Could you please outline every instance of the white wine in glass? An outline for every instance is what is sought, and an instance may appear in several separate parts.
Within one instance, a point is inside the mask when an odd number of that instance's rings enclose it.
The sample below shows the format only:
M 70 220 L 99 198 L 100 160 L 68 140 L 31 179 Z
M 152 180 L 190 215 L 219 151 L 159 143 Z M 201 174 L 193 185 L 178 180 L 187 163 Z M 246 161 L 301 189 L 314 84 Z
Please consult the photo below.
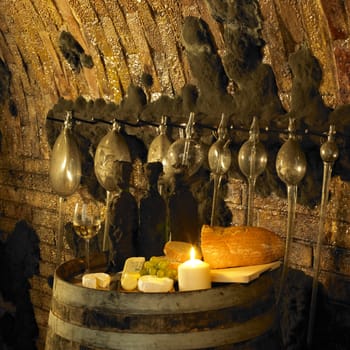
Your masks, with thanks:
M 90 257 L 89 251 L 90 239 L 97 235 L 101 227 L 101 221 L 102 221 L 100 209 L 97 204 L 93 201 L 86 202 L 76 202 L 73 217 L 73 227 L 77 235 L 85 240 L 85 247 L 86 273 L 90 272 Z

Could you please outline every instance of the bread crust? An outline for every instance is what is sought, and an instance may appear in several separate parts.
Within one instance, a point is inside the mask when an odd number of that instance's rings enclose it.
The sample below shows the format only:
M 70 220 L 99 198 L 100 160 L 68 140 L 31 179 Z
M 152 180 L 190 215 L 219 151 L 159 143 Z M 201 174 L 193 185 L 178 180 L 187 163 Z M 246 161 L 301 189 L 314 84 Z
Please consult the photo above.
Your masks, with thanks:
M 214 269 L 254 265 L 265 264 L 275 261 L 283 257 L 284 251 L 284 243 L 283 239 L 273 232 L 261 227 L 239 226 L 224 227 L 203 225 L 201 231 L 201 248 L 204 260 Z
M 163 251 L 165 255 L 170 261 L 179 262 L 184 262 L 190 259 L 190 251 L 192 247 L 195 249 L 195 258 L 200 259 L 202 258 L 202 254 L 200 250 L 197 246 L 191 244 L 191 243 L 180 241 L 168 241 L 165 245 Z

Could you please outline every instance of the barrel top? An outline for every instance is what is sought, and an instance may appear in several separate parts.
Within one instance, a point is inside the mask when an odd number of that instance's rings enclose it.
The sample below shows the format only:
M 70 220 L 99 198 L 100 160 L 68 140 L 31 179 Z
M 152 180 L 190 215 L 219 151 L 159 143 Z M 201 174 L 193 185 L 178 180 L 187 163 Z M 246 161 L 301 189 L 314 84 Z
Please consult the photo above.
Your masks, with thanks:
M 119 281 L 112 283 L 109 290 L 92 289 L 83 287 L 77 281 L 81 278 L 76 278 L 83 273 L 85 267 L 83 259 L 73 259 L 62 264 L 56 269 L 53 290 L 53 298 L 62 303 L 73 304 L 78 307 L 106 307 L 120 311 L 124 310 L 130 313 L 134 310 L 138 313 L 142 312 L 160 314 L 166 312 L 196 312 L 205 309 L 214 309 L 229 307 L 233 305 L 239 305 L 253 303 L 259 298 L 273 294 L 273 284 L 270 271 L 264 274 L 256 280 L 248 284 L 227 283 L 225 284 L 213 284 L 212 288 L 205 290 L 178 292 L 158 293 L 128 292 L 121 289 Z M 92 268 L 97 271 L 105 271 L 106 263 L 104 257 L 100 255 L 93 260 Z

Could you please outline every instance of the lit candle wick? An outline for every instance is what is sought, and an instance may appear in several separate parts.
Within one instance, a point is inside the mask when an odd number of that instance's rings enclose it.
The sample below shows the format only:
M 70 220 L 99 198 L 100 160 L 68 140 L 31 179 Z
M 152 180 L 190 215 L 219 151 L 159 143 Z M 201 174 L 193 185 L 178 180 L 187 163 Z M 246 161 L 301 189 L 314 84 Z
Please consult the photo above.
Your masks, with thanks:
M 193 260 L 195 259 L 195 250 L 193 246 L 192 246 L 190 250 L 190 259 Z

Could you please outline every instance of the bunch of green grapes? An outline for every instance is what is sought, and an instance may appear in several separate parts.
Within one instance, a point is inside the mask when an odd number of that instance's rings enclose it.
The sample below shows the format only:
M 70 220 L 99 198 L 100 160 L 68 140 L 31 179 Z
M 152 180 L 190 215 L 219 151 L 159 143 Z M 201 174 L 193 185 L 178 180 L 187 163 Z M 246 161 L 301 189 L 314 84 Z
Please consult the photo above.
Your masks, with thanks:
M 144 263 L 143 267 L 140 272 L 140 275 L 153 275 L 159 277 L 168 277 L 174 280 L 177 280 L 177 268 L 174 267 L 166 258 L 162 257 L 152 256 L 149 260 Z

